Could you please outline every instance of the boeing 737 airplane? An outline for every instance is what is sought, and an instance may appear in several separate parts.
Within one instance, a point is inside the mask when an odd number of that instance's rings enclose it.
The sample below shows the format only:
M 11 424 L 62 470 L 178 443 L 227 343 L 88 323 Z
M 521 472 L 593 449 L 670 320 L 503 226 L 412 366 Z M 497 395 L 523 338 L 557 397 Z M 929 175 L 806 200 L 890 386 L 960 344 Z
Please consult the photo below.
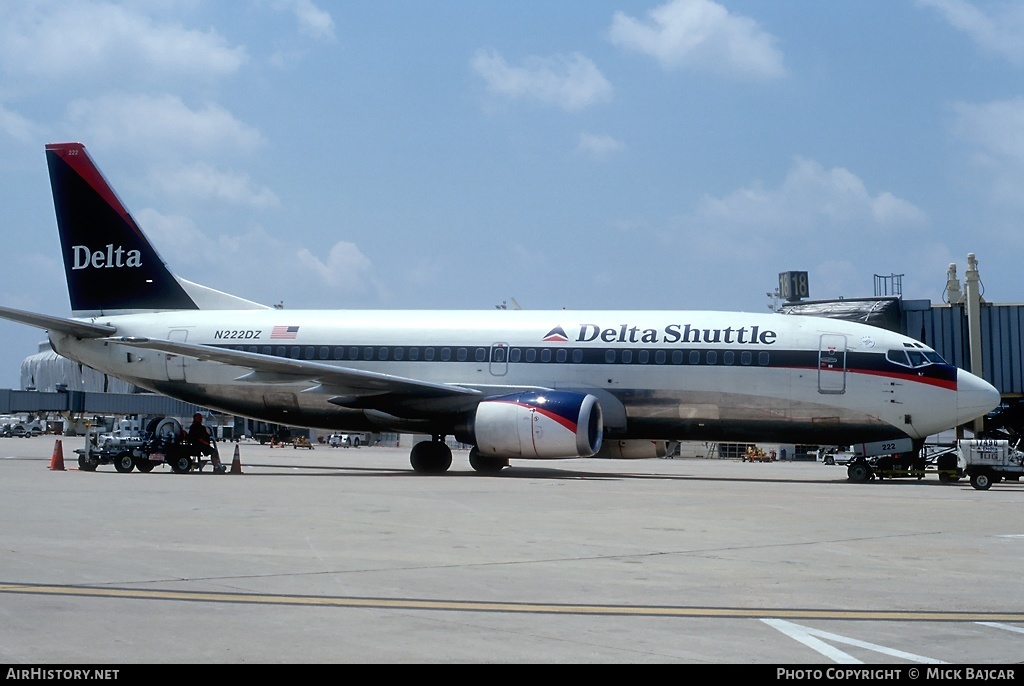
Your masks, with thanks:
M 989 383 L 949 364 L 922 342 L 885 330 L 851 322 L 803 316 L 697 311 L 292 311 L 272 308 L 193 283 L 173 275 L 79 142 L 46 145 L 46 153 L 72 310 L 71 319 L 0 307 L 0 316 L 46 330 L 55 352 L 146 389 L 227 413 L 280 424 L 357 432 L 401 432 L 433 436 L 411 448 L 412 467 L 419 472 L 445 472 L 452 462 L 447 435 L 472 446 L 469 463 L 479 472 L 499 471 L 513 458 L 648 457 L 663 455 L 666 442 L 684 440 L 865 445 L 866 455 L 919 449 L 927 436 L 968 422 L 996 408 L 1001 397 Z

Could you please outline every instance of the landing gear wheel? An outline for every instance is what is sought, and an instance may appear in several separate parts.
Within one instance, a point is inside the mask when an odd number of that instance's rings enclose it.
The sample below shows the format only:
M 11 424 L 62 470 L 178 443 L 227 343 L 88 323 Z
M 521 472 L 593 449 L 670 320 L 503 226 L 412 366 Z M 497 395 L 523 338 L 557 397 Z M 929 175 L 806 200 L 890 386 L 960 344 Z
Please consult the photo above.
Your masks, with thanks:
M 148 473 L 152 471 L 155 467 L 156 463 L 148 459 L 143 458 L 143 459 L 136 460 L 135 467 L 138 471 L 144 473 Z
M 114 462 L 115 469 L 120 473 L 128 473 L 132 471 L 135 465 L 135 461 L 130 452 L 122 452 L 115 457 Z
M 97 458 L 89 458 L 82 454 L 78 459 L 79 469 L 82 471 L 95 471 L 100 463 Z
M 873 476 L 869 467 L 865 462 L 856 462 L 848 465 L 848 480 L 859 483 L 867 481 Z
M 190 472 L 193 468 L 193 462 L 191 456 L 184 454 L 175 457 L 168 460 L 172 470 L 176 473 L 182 474 Z
M 469 463 L 474 470 L 479 473 L 486 473 L 491 474 L 500 472 L 505 467 L 509 465 L 508 458 L 503 458 L 484 456 L 475 447 L 470 451 L 469 458 Z
M 987 490 L 992 486 L 993 480 L 988 472 L 980 471 L 971 473 L 970 482 L 973 487 L 978 490 Z
M 416 473 L 439 474 L 448 470 L 452 462 L 452 453 L 446 444 L 440 441 L 424 441 L 415 445 L 412 449 L 410 456 L 411 465 Z

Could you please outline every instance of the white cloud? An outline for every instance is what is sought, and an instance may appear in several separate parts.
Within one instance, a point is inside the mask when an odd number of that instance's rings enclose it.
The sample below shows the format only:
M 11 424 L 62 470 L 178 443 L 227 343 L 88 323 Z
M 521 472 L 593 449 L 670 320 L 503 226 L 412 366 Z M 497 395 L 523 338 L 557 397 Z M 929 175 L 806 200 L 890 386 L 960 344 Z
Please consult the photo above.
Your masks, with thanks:
M 312 249 L 288 243 L 258 227 L 236 234 L 216 234 L 202 230 L 189 218 L 177 215 L 165 215 L 150 208 L 133 213 L 172 271 L 189 280 L 265 304 L 272 304 L 282 300 L 294 307 L 336 307 L 347 300 L 376 301 L 384 297 L 384 290 L 375 276 L 373 263 L 351 242 L 339 241 L 320 259 Z
M 872 195 L 858 176 L 839 166 L 828 171 L 815 161 L 797 158 L 778 189 L 765 189 L 758 183 L 720 198 L 705 196 L 693 214 L 680 220 L 679 225 L 689 243 L 701 246 L 701 252 L 707 255 L 737 257 L 753 261 L 768 255 L 779 255 L 786 247 L 809 241 L 845 250 L 861 247 L 868 236 L 878 237 L 895 228 L 903 231 L 920 228 L 927 224 L 926 214 L 913 204 L 885 191 Z
M 353 242 L 339 241 L 333 245 L 323 259 L 314 255 L 308 248 L 302 248 L 296 253 L 299 265 L 305 268 L 306 273 L 314 275 L 320 285 L 349 294 L 366 292 L 377 289 L 373 275 L 373 264 L 359 249 Z
M 205 262 L 205 257 L 212 251 L 213 245 L 209 237 L 197 228 L 194 222 L 190 218 L 174 215 L 166 215 L 148 207 L 137 211 L 129 210 L 151 242 L 167 263 L 172 272 L 179 273 L 186 278 L 199 281 L 193 276 L 189 276 L 184 266 L 199 260 Z
M 95 74 L 145 72 L 151 79 L 153 71 L 205 79 L 234 73 L 249 60 L 244 48 L 229 46 L 224 38 L 213 30 L 200 31 L 186 28 L 175 22 L 158 23 L 128 7 L 106 2 L 62 2 L 58 3 L 15 3 L 0 14 L 0 66 L 6 73 L 48 77 L 69 77 L 86 78 Z
M 578 152 L 594 156 L 601 157 L 625 150 L 625 144 L 608 135 L 600 135 L 583 132 L 579 136 Z
M 665 69 L 684 68 L 724 72 L 757 77 L 776 78 L 785 75 L 782 53 L 775 47 L 775 37 L 761 29 L 752 18 L 730 14 L 723 6 L 709 0 L 673 0 L 650 11 L 646 22 L 616 11 L 609 32 L 612 44 L 655 57 Z
M 321 9 L 310 0 L 275 0 L 272 6 L 277 10 L 291 13 L 297 21 L 298 33 L 294 35 L 285 35 L 277 36 L 275 50 L 267 56 L 267 62 L 277 69 L 289 71 L 297 68 L 309 54 L 312 42 L 331 43 L 335 42 L 335 26 L 333 18 L 329 12 Z
M 164 193 L 195 198 L 216 200 L 230 204 L 251 207 L 259 209 L 279 206 L 280 202 L 277 196 L 267 188 L 256 188 L 249 175 L 220 171 L 202 162 L 155 174 L 156 181 Z
M 1015 99 L 976 104 L 960 102 L 953 105 L 956 118 L 953 131 L 964 140 L 976 147 L 973 160 L 976 165 L 991 174 L 993 194 L 1001 201 L 1014 205 L 1024 204 L 1020 189 L 1024 186 L 1024 96 Z
M 523 66 L 515 67 L 508 65 L 504 58 L 494 51 L 481 51 L 476 52 L 471 61 L 472 69 L 484 79 L 491 93 L 513 100 L 528 99 L 570 110 L 579 110 L 611 98 L 612 86 L 590 59 L 578 53 L 543 58 L 535 57 L 527 58 Z
M 12 138 L 22 142 L 34 142 L 42 137 L 43 128 L 16 112 L 8 109 L 0 105 L 0 130 Z
M 852 260 L 840 258 L 825 259 L 807 269 L 809 285 L 812 293 L 827 294 L 833 296 L 854 294 L 858 292 L 851 289 L 851 285 L 863 282 L 865 276 L 863 266 Z
M 171 155 L 180 150 L 252 150 L 263 143 L 263 137 L 257 130 L 240 122 L 226 110 L 218 105 L 212 104 L 192 110 L 177 96 L 166 94 L 157 96 L 139 95 L 112 95 L 91 99 L 76 100 L 68 106 L 67 121 L 79 134 L 74 137 L 83 138 L 86 134 L 92 145 L 103 145 L 154 150 L 166 155 Z
M 317 39 L 334 40 L 334 23 L 330 14 L 326 11 L 319 8 L 310 0 L 290 0 L 288 4 L 298 20 L 301 33 Z
M 951 26 L 964 32 L 984 50 L 997 54 L 1015 64 L 1024 64 L 1024 4 L 1009 2 L 992 5 L 989 13 L 963 0 L 917 0 L 918 5 L 933 8 L 939 12 Z
M 961 136 L 978 144 L 990 155 L 1009 159 L 1020 165 L 1024 165 L 1024 97 L 1018 97 L 1014 99 L 977 104 L 961 102 L 953 105 L 957 118 L 956 129 Z

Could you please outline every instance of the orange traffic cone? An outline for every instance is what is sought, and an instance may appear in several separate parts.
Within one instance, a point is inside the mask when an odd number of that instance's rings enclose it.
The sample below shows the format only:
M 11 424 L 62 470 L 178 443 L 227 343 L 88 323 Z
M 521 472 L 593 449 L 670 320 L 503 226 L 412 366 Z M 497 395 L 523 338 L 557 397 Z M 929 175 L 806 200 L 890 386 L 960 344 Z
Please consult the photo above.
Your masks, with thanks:
M 236 445 L 234 451 L 233 459 L 232 464 L 230 471 L 231 474 L 242 474 L 241 464 L 240 461 L 239 447 L 240 446 Z
M 61 440 L 57 439 L 55 443 L 49 467 L 50 470 L 61 471 L 66 471 L 64 463 Z

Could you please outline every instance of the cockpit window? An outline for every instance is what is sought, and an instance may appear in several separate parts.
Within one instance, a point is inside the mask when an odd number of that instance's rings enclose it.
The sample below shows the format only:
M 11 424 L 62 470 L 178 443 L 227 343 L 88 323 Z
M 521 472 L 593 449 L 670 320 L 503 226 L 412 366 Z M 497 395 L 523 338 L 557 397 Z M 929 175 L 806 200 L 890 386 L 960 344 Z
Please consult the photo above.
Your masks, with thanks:
M 918 350 L 909 350 L 907 353 L 909 357 L 911 365 L 916 368 L 930 364 L 922 352 Z
M 894 349 L 887 352 L 887 359 L 892 362 L 904 366 L 909 366 L 909 363 L 907 359 L 906 352 L 902 350 Z
M 887 352 L 887 359 L 896 364 L 913 368 L 918 368 L 934 364 L 945 364 L 943 358 L 935 352 L 930 350 L 921 350 L 917 349 L 905 350 L 894 349 Z

